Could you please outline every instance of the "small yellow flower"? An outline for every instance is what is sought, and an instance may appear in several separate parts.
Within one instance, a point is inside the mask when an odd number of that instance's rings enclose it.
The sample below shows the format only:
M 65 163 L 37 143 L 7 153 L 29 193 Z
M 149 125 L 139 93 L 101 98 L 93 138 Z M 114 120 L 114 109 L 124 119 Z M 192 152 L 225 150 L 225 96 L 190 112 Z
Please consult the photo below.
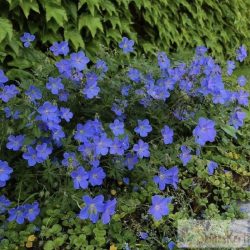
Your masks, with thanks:
M 116 195 L 117 191 L 116 193 L 116 190 L 113 189 L 110 191 L 112 195 Z
M 118 185 L 120 186 L 124 183 L 122 181 L 118 181 Z
M 30 235 L 27 240 L 29 242 L 31 242 L 35 241 L 36 237 L 35 235 Z
M 117 250 L 117 247 L 113 244 L 111 245 L 109 250 Z
M 26 243 L 26 247 L 28 248 L 32 248 L 33 246 L 33 242 L 29 241 Z

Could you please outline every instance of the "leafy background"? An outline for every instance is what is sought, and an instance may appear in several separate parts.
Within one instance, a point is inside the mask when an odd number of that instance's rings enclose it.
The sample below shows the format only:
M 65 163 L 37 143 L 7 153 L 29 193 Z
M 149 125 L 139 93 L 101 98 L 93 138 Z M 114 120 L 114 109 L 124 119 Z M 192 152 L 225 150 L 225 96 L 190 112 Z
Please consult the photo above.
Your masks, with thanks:
M 208 0 L 178 0 L 174 1 L 168 0 L 160 0 L 156 1 L 144 0 L 70 0 L 1 0 L 0 5 L 0 51 L 2 62 L 7 54 L 9 59 L 18 56 L 21 45 L 19 38 L 22 33 L 26 31 L 36 34 L 38 40 L 45 44 L 66 39 L 70 41 L 74 49 L 84 48 L 89 56 L 94 55 L 100 43 L 111 47 L 119 41 L 124 34 L 137 42 L 140 51 L 152 53 L 161 49 L 167 52 L 177 52 L 182 53 L 190 51 L 190 48 L 203 44 L 212 49 L 212 53 L 219 59 L 233 55 L 233 51 L 242 43 L 250 46 L 250 0 L 226 0 L 222 1 Z M 40 45 L 45 51 L 47 46 Z

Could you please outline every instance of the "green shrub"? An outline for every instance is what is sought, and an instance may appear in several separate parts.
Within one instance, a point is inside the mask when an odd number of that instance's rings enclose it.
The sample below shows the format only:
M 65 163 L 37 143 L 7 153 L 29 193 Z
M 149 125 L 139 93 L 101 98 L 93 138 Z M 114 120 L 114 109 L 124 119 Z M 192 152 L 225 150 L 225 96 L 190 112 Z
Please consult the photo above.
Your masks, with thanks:
M 93 56 L 100 43 L 109 46 L 116 44 L 125 35 L 138 42 L 138 46 L 141 51 L 152 53 L 161 49 L 167 51 L 179 51 L 183 54 L 182 47 L 186 51 L 198 45 L 203 44 L 212 49 L 212 53 L 218 58 L 231 56 L 236 47 L 243 43 L 250 45 L 249 35 L 250 19 L 249 12 L 250 0 L 215 1 L 211 0 L 194 0 L 190 1 L 184 0 L 173 1 L 161 0 L 156 1 L 146 0 L 70 0 L 2 0 L 0 4 L 0 52 L 3 60 L 6 55 L 14 57 L 19 53 L 20 46 L 19 37 L 25 30 L 35 34 L 43 43 L 64 40 L 69 40 L 75 49 L 82 48 Z

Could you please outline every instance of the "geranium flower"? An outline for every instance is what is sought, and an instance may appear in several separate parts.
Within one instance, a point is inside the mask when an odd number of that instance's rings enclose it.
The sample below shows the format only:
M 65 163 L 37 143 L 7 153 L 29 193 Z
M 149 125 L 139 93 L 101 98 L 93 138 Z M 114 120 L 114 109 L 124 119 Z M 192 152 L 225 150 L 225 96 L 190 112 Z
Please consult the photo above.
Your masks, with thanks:
M 211 120 L 202 117 L 200 118 L 199 119 L 198 124 L 193 131 L 193 135 L 195 136 L 195 140 L 199 145 L 204 146 L 207 141 L 212 142 L 215 140 L 216 135 L 216 131 L 214 127 L 215 126 L 215 122 Z
M 74 188 L 77 189 L 81 189 L 79 188 L 86 189 L 88 186 L 89 173 L 85 171 L 85 169 L 81 166 L 76 169 L 76 170 L 71 172 L 71 176 L 73 180 L 74 184 Z
M 148 119 L 144 119 L 146 120 L 138 120 L 138 126 L 133 130 L 137 133 L 142 137 L 146 137 L 148 134 L 149 133 L 152 131 L 152 126 L 150 124 Z
M 137 155 L 139 158 L 148 157 L 150 156 L 149 146 L 147 142 L 146 144 L 143 140 L 139 139 L 138 143 L 133 146 L 133 151 L 137 153 Z
M 79 216 L 82 219 L 88 219 L 88 218 L 94 223 L 96 223 L 98 221 L 100 213 L 102 213 L 104 210 L 104 199 L 103 195 L 99 195 L 93 198 L 87 195 L 86 195 L 82 197 L 82 198 L 85 204 L 85 207 L 81 209 Z
M 169 204 L 172 200 L 172 198 L 170 197 L 165 198 L 165 197 L 159 195 L 155 195 L 153 196 L 152 197 L 152 203 L 151 207 L 150 207 L 148 212 L 153 216 L 156 221 L 158 221 L 162 219 L 162 217 L 169 214 L 169 210 L 168 206 Z
M 159 185 L 159 189 L 162 190 L 164 190 L 166 186 L 167 185 L 171 185 L 176 189 L 177 189 L 177 185 L 179 180 L 178 179 L 178 174 L 179 170 L 177 166 L 175 166 L 169 169 L 164 168 L 166 167 L 161 166 L 159 170 L 159 174 L 153 178 L 154 182 Z
M 121 42 L 119 44 L 119 48 L 123 49 L 123 52 L 126 54 L 134 51 L 133 45 L 134 47 L 134 42 L 133 40 L 129 40 L 127 37 L 123 37 Z

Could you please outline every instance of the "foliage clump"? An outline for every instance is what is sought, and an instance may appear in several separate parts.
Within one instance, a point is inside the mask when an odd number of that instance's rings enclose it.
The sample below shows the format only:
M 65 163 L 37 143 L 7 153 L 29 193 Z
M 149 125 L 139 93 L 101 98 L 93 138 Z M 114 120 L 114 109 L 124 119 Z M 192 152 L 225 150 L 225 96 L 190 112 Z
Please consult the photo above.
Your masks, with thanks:
M 0 229 L 1 240 L 0 249 L 14 249 L 18 247 L 43 246 L 45 250 L 62 248 L 69 249 L 106 249 L 111 246 L 127 249 L 165 249 L 167 245 L 172 248 L 176 239 L 176 228 L 178 219 L 196 218 L 200 219 L 221 218 L 237 218 L 242 215 L 236 205 L 236 200 L 246 200 L 248 196 L 244 189 L 248 185 L 249 161 L 250 156 L 246 145 L 248 141 L 242 129 L 245 121 L 249 127 L 248 93 L 230 76 L 233 72 L 224 69 L 211 57 L 207 55 L 207 47 L 197 47 L 194 57 L 189 63 L 171 61 L 164 52 L 159 52 L 156 61 L 134 56 L 133 41 L 124 38 L 120 45 L 121 50 L 112 52 L 101 49 L 95 61 L 91 61 L 83 51 L 69 53 L 70 50 L 66 41 L 53 44 L 46 55 L 33 48 L 34 40 L 32 36 L 26 34 L 23 38 L 25 59 L 33 64 L 29 70 L 12 69 L 6 72 L 0 69 L 0 97 L 1 101 L 0 114 L 1 121 L 0 184 L 1 188 L 0 209 L 2 225 Z M 243 61 L 248 53 L 243 45 L 237 52 L 236 60 Z

